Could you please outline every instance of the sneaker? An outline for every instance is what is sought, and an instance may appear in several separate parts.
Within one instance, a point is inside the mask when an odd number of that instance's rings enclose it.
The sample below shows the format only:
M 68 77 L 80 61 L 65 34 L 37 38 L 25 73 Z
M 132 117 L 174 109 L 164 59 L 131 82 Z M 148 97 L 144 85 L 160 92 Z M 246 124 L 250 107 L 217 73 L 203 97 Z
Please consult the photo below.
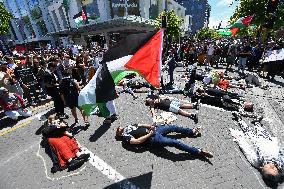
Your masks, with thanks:
M 75 158 L 71 160 L 68 165 L 68 168 L 73 168 L 83 163 L 84 163 L 84 159 L 81 159 Z
M 195 129 L 194 127 L 194 131 L 193 136 L 196 137 L 200 137 L 201 135 L 201 129 L 203 128 L 199 127 L 196 127 Z
M 85 122 L 85 126 L 84 129 L 85 131 L 89 128 L 90 124 L 89 122 Z
M 111 115 L 110 120 L 111 118 L 112 123 L 113 122 L 118 119 L 118 116 L 116 114 L 112 114 L 114 115 Z
M 260 122 L 263 118 L 263 116 L 257 116 L 257 118 L 250 122 L 253 124 L 257 123 L 255 122 Z
M 199 110 L 200 106 L 200 99 L 194 104 L 194 108 L 197 110 Z
M 61 119 L 68 119 L 70 117 L 66 114 L 62 114 L 58 116 L 60 120 Z
M 195 124 L 199 123 L 198 122 L 198 113 L 194 114 L 193 114 L 189 117 L 192 119 L 193 119 Z
M 75 119 L 75 122 L 73 123 L 77 124 L 79 121 L 79 119 Z
M 233 115 L 233 119 L 237 121 L 240 121 L 241 119 L 241 117 L 239 113 L 235 112 L 233 112 L 232 115 Z
M 213 154 L 211 152 L 202 150 L 199 152 L 199 155 L 205 157 L 209 158 L 213 158 Z
M 82 154 L 76 159 L 82 159 L 86 161 L 89 159 L 90 155 L 89 153 L 87 154 Z

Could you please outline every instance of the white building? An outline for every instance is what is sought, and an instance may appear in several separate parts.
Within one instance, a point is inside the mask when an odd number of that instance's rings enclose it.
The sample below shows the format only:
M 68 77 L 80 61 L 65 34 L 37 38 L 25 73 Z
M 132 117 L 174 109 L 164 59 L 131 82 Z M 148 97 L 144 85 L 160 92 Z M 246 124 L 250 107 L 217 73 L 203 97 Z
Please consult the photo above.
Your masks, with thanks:
M 54 44 L 67 44 L 71 42 L 86 44 L 86 42 L 91 36 L 98 35 L 104 35 L 107 40 L 109 36 L 115 33 L 120 33 L 124 35 L 137 32 L 154 30 L 154 20 L 162 10 L 174 10 L 176 14 L 185 20 L 184 29 L 188 28 L 190 19 L 185 14 L 186 9 L 175 1 L 173 0 L 4 0 L 4 4 L 9 11 L 13 14 L 16 19 L 13 19 L 11 23 L 12 27 L 11 32 L 16 44 L 43 41 L 49 41 Z M 80 16 L 82 8 L 89 22 L 80 26 L 76 25 L 74 16 L 78 15 Z

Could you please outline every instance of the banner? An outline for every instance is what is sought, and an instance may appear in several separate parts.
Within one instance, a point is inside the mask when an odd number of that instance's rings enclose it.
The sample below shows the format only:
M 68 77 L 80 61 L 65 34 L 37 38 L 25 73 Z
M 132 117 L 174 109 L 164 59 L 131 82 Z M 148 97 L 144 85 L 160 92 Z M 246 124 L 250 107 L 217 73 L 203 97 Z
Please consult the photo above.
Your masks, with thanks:
M 281 48 L 283 49 L 277 50 L 268 51 L 264 54 L 263 59 L 262 57 L 264 63 L 268 62 L 272 62 L 277 61 L 284 60 L 284 48 Z

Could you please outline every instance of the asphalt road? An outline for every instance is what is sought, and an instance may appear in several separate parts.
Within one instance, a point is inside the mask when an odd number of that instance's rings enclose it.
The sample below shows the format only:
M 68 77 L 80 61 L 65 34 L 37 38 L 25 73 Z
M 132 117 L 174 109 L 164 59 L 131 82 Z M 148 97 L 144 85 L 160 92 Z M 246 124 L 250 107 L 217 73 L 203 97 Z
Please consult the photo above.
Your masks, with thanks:
M 0 188 L 7 189 L 21 188 L 25 189 L 52 188 L 88 188 L 92 189 L 109 188 L 151 188 L 155 189 L 182 188 L 188 189 L 215 188 L 253 188 L 258 189 L 267 187 L 263 181 L 259 172 L 248 163 L 229 133 L 229 128 L 239 128 L 236 122 L 232 121 L 232 116 L 230 112 L 204 105 L 199 109 L 199 121 L 197 125 L 190 119 L 179 116 L 174 123 L 186 127 L 202 126 L 202 136 L 198 138 L 184 138 L 178 135 L 176 137 L 190 145 L 208 149 L 213 152 L 214 156 L 211 160 L 194 157 L 176 149 L 168 147 L 163 149 L 129 149 L 122 146 L 121 142 L 114 140 L 115 130 L 118 126 L 133 123 L 151 123 L 152 119 L 149 110 L 144 104 L 145 94 L 141 93 L 136 101 L 128 94 L 121 94 L 119 98 L 115 100 L 119 115 L 119 119 L 110 125 L 103 123 L 104 119 L 95 116 L 91 116 L 91 125 L 87 131 L 82 130 L 82 118 L 75 128 L 76 138 L 82 146 L 92 154 L 91 159 L 78 169 L 70 172 L 66 170 L 52 174 L 50 170 L 52 163 L 44 148 L 41 144 L 41 136 L 35 134 L 42 123 L 37 118 L 47 110 L 40 110 L 37 115 L 8 127 L 1 125 L 0 129 Z M 264 126 L 268 128 L 273 135 L 278 137 L 280 144 L 284 146 L 283 122 L 284 118 L 283 88 L 284 81 L 279 77 L 275 83 L 268 82 L 269 90 L 254 88 L 247 90 L 246 98 L 256 103 L 257 111 L 263 113 L 265 118 L 263 122 Z M 176 79 L 180 79 L 181 71 L 178 67 L 176 74 Z M 183 95 L 170 95 L 183 99 Z M 182 79 L 176 84 L 181 86 Z M 69 118 L 68 122 L 72 124 L 73 120 Z M 70 111 L 66 109 L 67 113 L 71 116 Z M 284 188 L 283 184 L 277 188 Z

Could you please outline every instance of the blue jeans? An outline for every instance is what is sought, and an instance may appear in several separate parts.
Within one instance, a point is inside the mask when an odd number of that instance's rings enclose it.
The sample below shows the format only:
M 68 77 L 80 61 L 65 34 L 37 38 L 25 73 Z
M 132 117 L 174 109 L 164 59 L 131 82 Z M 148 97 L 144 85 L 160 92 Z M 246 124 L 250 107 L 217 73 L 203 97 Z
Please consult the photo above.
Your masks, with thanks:
M 188 128 L 179 127 L 175 125 L 161 125 L 156 128 L 156 132 L 155 135 L 150 138 L 149 143 L 150 145 L 154 147 L 159 146 L 165 147 L 167 146 L 174 147 L 180 150 L 187 152 L 191 154 L 197 154 L 201 151 L 200 150 L 199 148 L 191 147 L 175 139 L 167 137 L 167 134 L 174 132 L 184 134 L 188 136 L 193 136 L 193 132 L 192 129 Z
M 246 66 L 247 58 L 244 58 L 240 57 L 239 59 L 238 72 L 240 72 L 241 68 L 243 73 L 244 71 Z

